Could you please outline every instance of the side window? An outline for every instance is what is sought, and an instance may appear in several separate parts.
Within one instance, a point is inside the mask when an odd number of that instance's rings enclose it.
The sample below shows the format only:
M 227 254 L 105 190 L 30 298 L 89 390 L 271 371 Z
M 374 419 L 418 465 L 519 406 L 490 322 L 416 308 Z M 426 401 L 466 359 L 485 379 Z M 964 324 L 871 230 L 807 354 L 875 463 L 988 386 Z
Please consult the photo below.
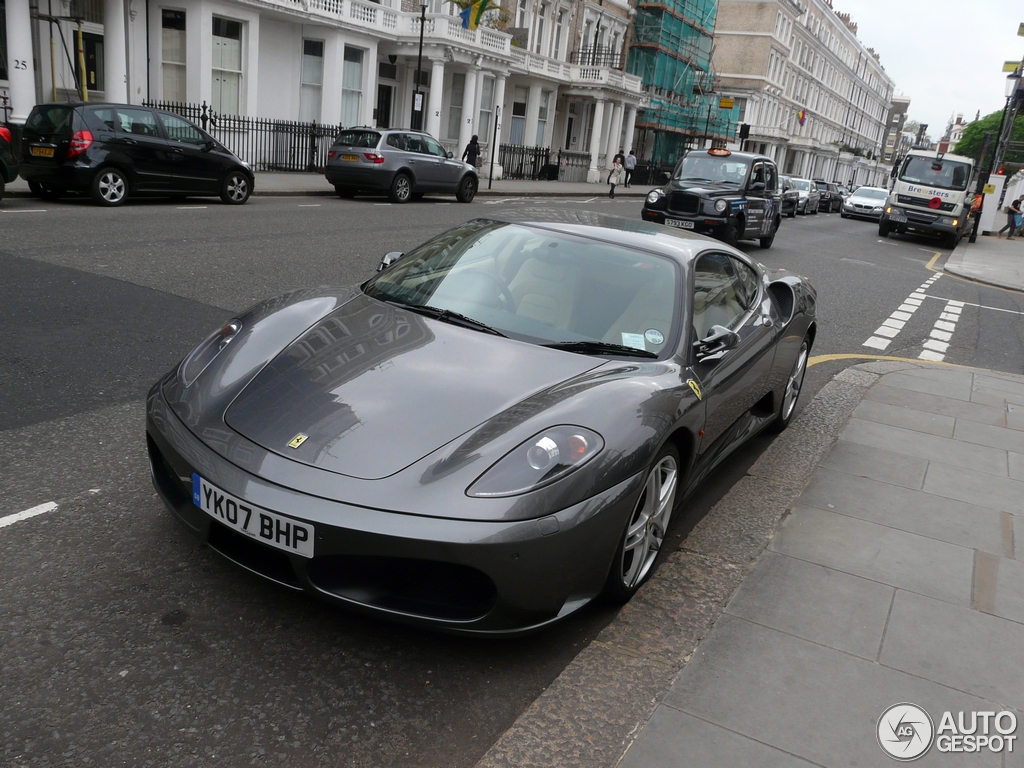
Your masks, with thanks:
M 425 145 L 421 136 L 413 134 L 406 134 L 405 147 L 406 151 L 424 154 L 428 153 Z
M 390 147 L 401 150 L 404 150 L 403 134 L 392 133 L 387 135 L 386 140 L 386 144 Z
M 89 109 L 85 111 L 86 122 L 92 130 L 115 132 L 115 116 L 113 107 L 102 107 Z
M 434 155 L 439 156 L 443 158 L 447 158 L 447 152 L 441 144 L 435 140 L 431 138 L 424 137 L 423 139 L 426 144 L 428 153 Z
M 765 183 L 764 169 L 764 165 L 761 163 L 756 163 L 753 167 L 751 175 L 751 183 Z
M 758 276 L 755 270 L 745 263 L 734 257 L 730 257 L 737 280 L 737 299 L 744 310 L 749 310 L 754 306 L 758 295 Z
M 159 137 L 155 114 L 148 110 L 143 109 L 117 108 L 118 128 L 120 132 L 138 136 Z
M 766 191 L 774 191 L 779 188 L 777 180 L 777 170 L 775 166 L 770 164 L 765 166 Z
M 727 255 L 720 253 L 709 253 L 699 257 L 694 267 L 693 326 L 697 339 L 705 338 L 713 326 L 720 325 L 734 330 L 746 311 L 740 297 L 749 298 L 748 292 L 737 275 L 735 261 Z
M 177 116 L 168 114 L 161 114 L 160 119 L 163 125 L 166 137 L 171 141 L 200 146 L 206 144 L 207 139 L 200 130 L 189 122 Z

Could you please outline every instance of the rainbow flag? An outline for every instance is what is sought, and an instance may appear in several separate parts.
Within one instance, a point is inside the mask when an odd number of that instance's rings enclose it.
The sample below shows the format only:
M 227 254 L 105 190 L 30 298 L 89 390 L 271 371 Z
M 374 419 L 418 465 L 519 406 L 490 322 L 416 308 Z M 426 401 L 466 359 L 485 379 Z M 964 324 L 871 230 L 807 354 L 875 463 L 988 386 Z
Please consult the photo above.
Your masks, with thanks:
M 806 110 L 800 110 L 797 114 L 798 120 L 800 125 L 803 126 L 807 118 L 807 114 Z
M 487 8 L 490 0 L 478 0 L 460 12 L 463 27 L 470 30 L 475 30 L 479 25 L 483 15 Z

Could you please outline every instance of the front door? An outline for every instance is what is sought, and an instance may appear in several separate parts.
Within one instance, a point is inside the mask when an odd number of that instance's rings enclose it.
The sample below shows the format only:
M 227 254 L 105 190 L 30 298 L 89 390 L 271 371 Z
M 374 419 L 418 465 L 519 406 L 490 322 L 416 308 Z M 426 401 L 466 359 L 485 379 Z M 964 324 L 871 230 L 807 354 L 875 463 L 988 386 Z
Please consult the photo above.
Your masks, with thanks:
M 224 164 L 220 157 L 213 150 L 212 143 L 197 127 L 182 118 L 171 114 L 161 113 L 159 114 L 170 149 L 174 169 L 170 187 L 176 191 L 200 193 L 214 193 L 218 191 Z
M 391 115 L 393 100 L 393 86 L 384 84 L 379 84 L 377 94 L 376 123 L 378 128 L 383 129 L 387 129 L 391 127 Z
M 464 165 L 462 161 L 447 157 L 447 150 L 437 141 L 428 137 L 424 137 L 428 152 L 437 159 L 437 163 L 433 168 L 434 178 L 432 182 L 437 188 L 454 191 L 461 179 L 464 171 Z
M 162 136 L 153 110 L 139 108 L 117 107 L 117 130 L 114 141 L 118 152 L 127 159 L 131 169 L 133 190 L 145 192 L 162 191 L 169 190 L 173 169 L 172 156 L 167 142 Z

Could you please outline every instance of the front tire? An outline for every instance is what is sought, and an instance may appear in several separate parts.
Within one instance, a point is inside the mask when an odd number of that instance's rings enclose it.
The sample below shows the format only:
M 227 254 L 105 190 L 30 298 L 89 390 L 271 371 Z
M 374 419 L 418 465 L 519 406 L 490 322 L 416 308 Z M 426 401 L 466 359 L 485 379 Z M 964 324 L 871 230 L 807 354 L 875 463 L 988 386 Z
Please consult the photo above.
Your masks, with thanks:
M 766 249 L 770 248 L 778 231 L 781 222 L 777 220 L 775 221 L 771 234 L 768 236 L 759 238 L 759 243 L 761 248 Z
M 770 432 L 779 433 L 786 429 L 792 421 L 806 372 L 807 363 L 809 358 L 810 342 L 806 336 L 801 345 L 794 367 L 789 376 L 782 396 L 779 409 L 775 419 L 768 428 Z
M 222 200 L 225 204 L 236 205 L 244 204 L 250 197 L 252 190 L 252 185 L 247 175 L 240 171 L 232 171 L 226 176 L 222 185 L 220 196 Z
M 730 221 L 724 227 L 722 240 L 728 245 L 735 247 L 737 246 L 739 239 L 739 230 L 738 223 L 734 221 Z
M 470 203 L 475 197 L 477 189 L 477 183 L 475 178 L 470 175 L 466 175 L 461 181 L 456 195 L 459 202 L 464 203 Z
M 389 200 L 393 203 L 399 204 L 403 204 L 409 201 L 412 195 L 412 183 L 410 177 L 404 173 L 397 173 L 390 186 L 388 193 Z
M 958 238 L 956 233 L 948 233 L 943 236 L 942 241 L 943 247 L 951 250 L 955 249 L 958 242 Z
M 607 580 L 604 593 L 606 597 L 617 602 L 624 602 L 631 598 L 650 575 L 653 565 L 664 542 L 668 525 L 676 504 L 678 486 L 680 477 L 680 460 L 678 452 L 672 444 L 663 447 L 647 471 L 643 489 L 632 510 L 616 552 Z
M 344 199 L 352 199 L 355 197 L 357 190 L 352 188 L 345 187 L 339 186 L 335 186 L 335 191 L 339 198 Z
M 102 169 L 94 176 L 91 186 L 91 197 L 96 204 L 109 207 L 120 206 L 127 199 L 129 192 L 129 184 L 126 175 L 118 169 L 113 167 L 107 167 Z
M 887 222 L 880 220 L 878 230 L 879 237 L 883 238 L 887 238 L 890 232 L 890 230 Z

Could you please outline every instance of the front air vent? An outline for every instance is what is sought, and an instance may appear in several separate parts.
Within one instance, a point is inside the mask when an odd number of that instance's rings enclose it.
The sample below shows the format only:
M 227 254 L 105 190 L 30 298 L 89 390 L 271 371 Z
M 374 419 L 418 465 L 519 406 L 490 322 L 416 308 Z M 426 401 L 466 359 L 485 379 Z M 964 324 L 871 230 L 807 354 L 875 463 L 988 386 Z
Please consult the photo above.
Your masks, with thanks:
M 776 303 L 783 324 L 788 323 L 793 314 L 795 299 L 794 294 L 790 286 L 783 282 L 774 282 L 769 285 L 768 289 L 769 293 Z

